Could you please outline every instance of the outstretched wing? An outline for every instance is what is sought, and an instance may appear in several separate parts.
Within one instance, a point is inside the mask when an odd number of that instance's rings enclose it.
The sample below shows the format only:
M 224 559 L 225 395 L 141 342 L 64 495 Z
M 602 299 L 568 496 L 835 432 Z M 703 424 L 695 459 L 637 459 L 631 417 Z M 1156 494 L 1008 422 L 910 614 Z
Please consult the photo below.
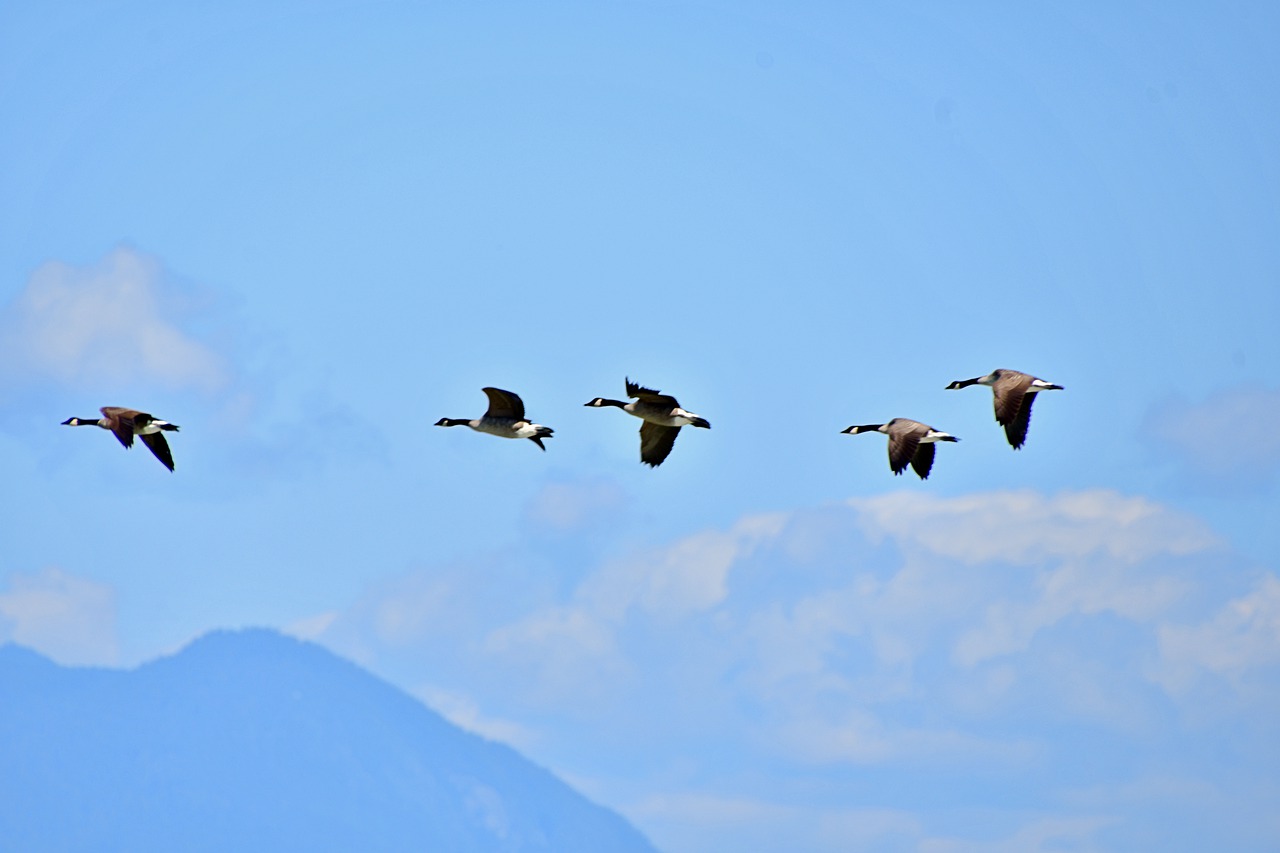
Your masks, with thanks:
M 935 455 L 935 445 L 932 443 L 922 443 L 918 447 L 911 461 L 912 468 L 921 479 L 927 479 L 934 461 Z
M 670 427 L 646 421 L 641 426 L 639 431 L 641 440 L 641 461 L 655 468 L 664 461 L 673 449 L 675 441 L 680 431 L 680 427 Z
M 911 464 L 916 455 L 920 444 L 918 436 L 908 431 L 895 431 L 890 433 L 888 452 L 891 469 L 895 475 L 900 474 Z
M 1018 418 L 1023 399 L 1033 377 L 1016 371 L 1002 370 L 1000 378 L 993 386 L 995 416 L 998 423 L 1007 427 Z
M 673 408 L 679 407 L 677 400 L 672 396 L 663 394 L 658 391 L 646 388 L 634 383 L 629 378 L 625 380 L 627 396 L 649 402 Z
M 1029 427 L 1033 403 L 1037 395 L 1036 393 L 1028 393 L 1021 396 L 1021 404 L 1016 415 L 1005 427 L 1006 436 L 1011 446 L 1015 449 L 1019 449 L 1024 445 Z
M 174 464 L 168 444 L 161 431 L 139 435 L 143 442 L 163 465 L 171 471 L 174 471 Z
M 131 448 L 134 440 L 134 418 L 142 413 L 135 410 L 119 407 L 101 407 L 100 411 L 108 423 L 111 431 L 125 448 Z
M 490 387 L 486 387 L 482 389 L 489 399 L 489 405 L 485 415 L 487 417 L 512 418 L 516 420 L 523 420 L 525 416 L 524 404 L 519 396 L 512 392 Z

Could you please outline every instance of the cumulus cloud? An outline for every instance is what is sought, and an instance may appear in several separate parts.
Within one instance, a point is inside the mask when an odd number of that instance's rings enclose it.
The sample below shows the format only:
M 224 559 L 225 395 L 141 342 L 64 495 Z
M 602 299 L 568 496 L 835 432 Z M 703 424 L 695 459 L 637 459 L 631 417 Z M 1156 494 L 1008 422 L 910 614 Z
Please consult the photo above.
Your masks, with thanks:
M 183 327 L 190 318 L 191 307 L 156 259 L 127 246 L 110 251 L 100 262 L 84 268 L 53 260 L 35 270 L 22 292 L 0 312 L 0 355 L 10 382 L 22 383 L 51 381 L 73 385 L 113 385 L 149 380 L 171 389 L 192 388 L 207 392 L 221 388 L 227 382 L 227 370 L 222 357 Z
M 57 568 L 51 567 L 30 574 L 14 573 L 8 576 L 9 591 L 0 593 L 0 642 L 10 641 L 33 649 L 64 665 L 110 665 L 118 662 L 118 649 L 115 594 L 110 586 L 69 574 Z
M 674 772 L 644 744 L 666 743 L 664 753 L 727 754 L 813 783 L 842 774 L 889 773 L 898 785 L 907 777 L 926 797 L 961 779 L 1034 776 L 1037 767 L 1077 765 L 1063 756 L 1093 755 L 1086 773 L 1116 784 L 1146 768 L 1132 747 L 1135 737 L 1177 756 L 1184 734 L 1177 724 L 1187 706 L 1172 673 L 1205 672 L 1239 680 L 1277 678 L 1280 581 L 1270 574 L 1242 595 L 1230 569 L 1242 563 L 1197 519 L 1147 499 L 1100 489 L 1051 495 L 1015 490 L 942 498 L 924 493 L 898 493 L 794 512 L 761 514 L 576 568 L 546 585 L 531 581 L 529 554 L 488 556 L 481 564 L 424 569 L 378 591 L 330 624 L 316 622 L 319 639 L 412 683 L 441 685 L 422 695 L 463 719 L 509 721 L 524 733 L 491 726 L 494 737 L 531 737 L 539 759 L 573 773 L 571 756 L 585 750 L 612 757 L 620 777 Z M 1005 814 L 989 836 L 995 849 L 1050 849 L 1056 844 L 1088 845 L 1109 829 L 1098 813 L 1081 807 L 1067 815 Z M 902 843 L 964 850 L 968 840 L 918 825 Z M 1056 786 L 1082 785 L 1082 778 L 1044 779 L 1035 782 L 1042 804 Z M 760 806 L 761 822 L 783 827 L 792 813 Z M 655 826 L 677 804 L 649 802 Z M 716 809 L 706 809 L 708 838 L 715 837 Z M 740 806 L 731 798 L 718 804 L 731 813 Z

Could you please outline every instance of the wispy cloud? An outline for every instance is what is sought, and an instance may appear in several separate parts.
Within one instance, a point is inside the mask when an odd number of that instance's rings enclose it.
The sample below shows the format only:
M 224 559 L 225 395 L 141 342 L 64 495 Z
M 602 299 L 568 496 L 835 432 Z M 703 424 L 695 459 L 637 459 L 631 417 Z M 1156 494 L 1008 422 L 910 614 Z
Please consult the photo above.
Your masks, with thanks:
M 1166 401 L 1152 409 L 1144 424 L 1144 432 L 1156 439 L 1166 452 L 1181 464 L 1186 474 L 1220 484 L 1255 485 L 1271 482 L 1280 470 L 1280 431 L 1273 427 L 1280 419 L 1280 390 L 1254 387 L 1220 390 L 1198 403 L 1179 398 Z
M 527 748 L 535 741 L 535 736 L 527 727 L 515 722 L 491 717 L 483 713 L 475 699 L 460 691 L 443 688 L 426 683 L 411 691 L 427 705 L 459 727 L 488 738 L 506 743 L 522 749 Z
M 864 529 L 873 537 L 890 536 L 902 543 L 970 564 L 998 561 L 1024 565 L 1095 555 L 1132 564 L 1159 554 L 1187 554 L 1212 545 L 1215 539 L 1203 524 L 1149 500 L 1100 489 L 1049 496 L 1029 490 L 975 494 L 951 498 L 904 492 L 850 502 L 859 511 Z
M 1159 642 L 1164 664 L 1161 679 L 1174 690 L 1181 690 L 1201 675 L 1212 674 L 1236 684 L 1263 669 L 1270 669 L 1280 676 L 1280 579 L 1271 573 L 1260 578 L 1254 588 L 1245 595 L 1226 602 L 1208 619 L 1201 623 L 1188 625 L 1176 624 L 1162 625 L 1159 631 Z
M 189 329 L 198 318 L 187 295 L 174 284 L 157 259 L 133 248 L 119 247 L 91 266 L 80 267 L 57 261 L 44 264 L 35 271 L 20 294 L 0 312 L 0 364 L 9 384 L 52 381 L 73 386 L 120 386 L 152 381 L 166 388 L 213 392 L 226 384 L 229 375 L 223 358 Z
M 1098 839 L 1099 832 L 1116 822 L 1115 817 L 1095 816 L 1064 817 L 1044 816 L 1028 820 L 1011 835 L 997 840 L 985 841 L 951 838 L 930 838 L 922 841 L 918 849 L 923 853 L 1042 853 L 1067 850 L 1090 851 L 1106 849 Z
M 576 482 L 561 482 L 546 484 L 524 509 L 527 520 L 538 526 L 560 533 L 577 533 L 621 512 L 627 504 L 627 495 L 617 483 L 602 478 Z
M 0 592 L 0 642 L 11 641 L 31 648 L 65 665 L 110 665 L 119 660 L 115 592 L 110 586 L 70 574 L 53 566 L 28 574 L 14 572 L 8 576 L 8 592 Z
M 906 811 L 884 808 L 860 808 L 771 801 L 749 796 L 732 796 L 695 791 L 674 791 L 646 796 L 627 809 L 631 816 L 642 821 L 661 849 L 678 849 L 664 843 L 668 825 L 676 828 L 684 849 L 709 850 L 906 850 L 925 833 L 920 818 Z

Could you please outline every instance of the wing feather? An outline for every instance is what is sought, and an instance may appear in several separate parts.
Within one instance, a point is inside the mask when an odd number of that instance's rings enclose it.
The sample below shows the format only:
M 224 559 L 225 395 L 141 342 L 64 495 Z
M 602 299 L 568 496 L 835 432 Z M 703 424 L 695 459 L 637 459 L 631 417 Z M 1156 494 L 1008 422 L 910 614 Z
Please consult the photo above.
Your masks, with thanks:
M 108 422 L 110 430 L 125 448 L 131 448 L 134 440 L 134 423 L 133 418 L 141 413 L 135 410 L 119 407 L 101 407 L 100 411 Z
M 1011 446 L 1015 449 L 1020 449 L 1025 443 L 1030 421 L 1033 403 L 1038 394 L 1035 393 L 1026 393 L 1021 396 L 1021 404 L 1015 417 L 1008 423 L 1004 425 L 1006 436 Z
M 996 383 L 992 386 L 996 421 L 1003 426 L 1007 426 L 1017 419 L 1027 389 L 1034 377 L 1016 371 L 1004 370 Z
M 489 399 L 489 405 L 484 417 L 511 418 L 518 421 L 525 419 L 524 405 L 520 397 L 515 393 L 491 387 L 486 387 L 482 389 Z
M 890 433 L 888 451 L 891 469 L 895 475 L 902 473 L 912 461 L 920 444 L 918 435 L 906 430 L 899 430 Z
M 655 468 L 664 461 L 673 449 L 675 441 L 680 431 L 680 427 L 669 427 L 646 421 L 641 426 L 639 431 L 641 440 L 641 461 Z
M 644 401 L 675 408 L 680 406 L 673 396 L 663 394 L 658 391 L 646 388 L 634 383 L 628 378 L 626 382 L 626 390 L 628 397 L 636 398 Z
M 142 441 L 163 465 L 171 471 L 174 471 L 174 462 L 167 442 L 162 432 L 156 432 L 139 435 Z
M 935 444 L 931 443 L 922 443 L 918 447 L 911 461 L 912 467 L 917 474 L 922 479 L 927 479 L 934 461 L 935 455 Z

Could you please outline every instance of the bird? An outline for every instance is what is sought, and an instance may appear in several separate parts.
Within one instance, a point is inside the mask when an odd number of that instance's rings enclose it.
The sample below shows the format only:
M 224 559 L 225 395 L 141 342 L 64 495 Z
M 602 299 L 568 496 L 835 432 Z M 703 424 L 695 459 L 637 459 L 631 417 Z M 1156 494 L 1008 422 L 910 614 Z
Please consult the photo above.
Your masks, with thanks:
M 583 405 L 590 407 L 614 406 L 644 421 L 639 430 L 641 442 L 641 462 L 654 468 L 661 464 L 671 452 L 681 427 L 688 426 L 709 429 L 710 425 L 707 419 L 681 408 L 675 397 L 638 385 L 626 377 L 625 382 L 627 396 L 635 399 L 629 403 L 601 397 L 597 397 Z
M 460 419 L 442 418 L 434 425 L 441 427 L 467 426 L 476 431 L 500 437 L 514 439 L 527 438 L 545 452 L 542 439 L 553 437 L 553 429 L 530 421 L 526 418 L 524 404 L 520 397 L 515 393 L 492 387 L 486 387 L 481 390 L 487 395 L 489 402 L 488 409 L 482 417 L 477 419 Z
M 901 475 L 909 464 L 921 479 L 927 479 L 933 464 L 935 452 L 934 443 L 941 441 L 956 442 L 958 438 L 917 421 L 904 418 L 894 418 L 885 424 L 854 425 L 842 430 L 842 434 L 854 435 L 866 432 L 880 432 L 889 436 L 888 451 L 890 467 L 895 475 Z
M 151 414 L 128 408 L 110 406 L 100 408 L 102 418 L 84 418 L 72 417 L 62 422 L 64 426 L 97 426 L 112 432 L 126 449 L 132 447 L 135 436 L 139 437 L 159 461 L 172 472 L 175 467 L 169 446 L 163 434 L 164 431 L 179 431 L 179 426 L 156 418 Z
M 993 389 L 995 418 L 1004 429 L 1009 444 L 1016 450 L 1021 449 L 1026 440 L 1033 402 L 1039 392 L 1049 390 L 1063 390 L 1063 386 L 1057 385 L 1018 371 L 1003 369 L 998 369 L 985 376 L 950 383 L 945 390 L 956 390 L 976 384 L 989 386 Z

